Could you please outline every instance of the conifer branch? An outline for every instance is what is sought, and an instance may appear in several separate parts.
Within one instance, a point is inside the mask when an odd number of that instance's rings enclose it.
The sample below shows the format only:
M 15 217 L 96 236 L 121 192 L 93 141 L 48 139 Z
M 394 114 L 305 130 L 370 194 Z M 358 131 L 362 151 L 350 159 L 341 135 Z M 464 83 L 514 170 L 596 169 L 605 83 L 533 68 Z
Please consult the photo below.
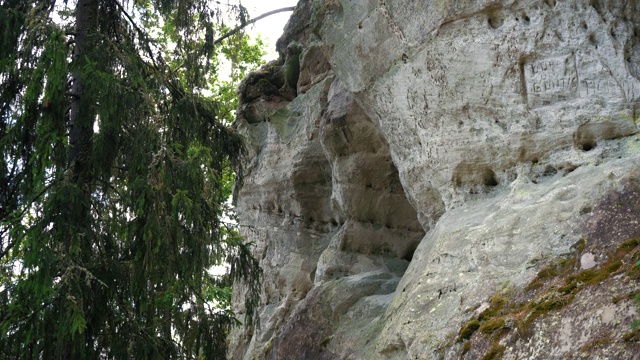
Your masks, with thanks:
M 262 19 L 275 14 L 290 11 L 294 11 L 295 7 L 286 7 L 270 11 L 248 21 L 236 27 L 214 41 L 213 44 L 214 46 L 220 43 L 226 39 L 232 36 L 244 28 Z
M 16 244 L 17 244 L 18 240 L 22 240 L 17 238 L 12 241 L 8 243 L 6 247 L 0 253 L 0 259 L 3 259 Z M 3 231 L 2 235 L 5 235 L 3 234 L 7 231 Z
M 34 203 L 48 191 L 58 181 L 54 181 L 47 185 L 30 200 L 28 204 L 24 206 L 23 210 L 16 215 L 12 216 L 14 214 L 9 214 L 1 219 L 0 218 L 0 223 L 12 222 L 16 219 L 20 219 L 25 215 L 27 211 L 31 209 L 31 205 Z M 6 247 L 0 251 L 0 259 L 4 258 L 18 242 L 19 239 L 17 238 L 13 241 L 8 243 Z M 10 218 L 13 217 L 13 219 Z
M 41 198 L 40 197 L 44 195 L 51 187 L 57 183 L 57 181 L 52 181 L 51 183 L 47 185 L 40 191 L 35 195 L 33 197 L 24 208 L 24 209 L 15 216 L 12 218 L 17 219 L 23 217 L 28 210 L 29 210 L 31 205 Z M 8 222 L 14 220 L 10 219 L 12 214 L 7 214 L 6 216 L 1 219 L 0 218 L 0 223 Z M 1 255 L 0 258 L 3 256 L 5 255 Z M 0 253 L 1 254 L 5 254 L 4 253 Z
M 159 68 L 154 58 L 153 53 L 149 44 L 150 43 L 157 45 L 154 40 L 149 37 L 147 33 L 138 26 L 130 15 L 126 10 L 118 1 L 114 1 L 114 2 L 121 12 L 122 12 L 129 22 L 144 41 L 143 42 L 145 46 L 145 50 L 148 54 L 156 70 Z

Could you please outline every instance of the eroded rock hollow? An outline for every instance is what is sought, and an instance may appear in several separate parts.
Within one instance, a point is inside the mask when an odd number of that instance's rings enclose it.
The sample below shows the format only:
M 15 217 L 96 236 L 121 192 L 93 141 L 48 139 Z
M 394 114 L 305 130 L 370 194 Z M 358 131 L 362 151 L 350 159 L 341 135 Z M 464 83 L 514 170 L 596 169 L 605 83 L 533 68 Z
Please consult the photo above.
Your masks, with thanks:
M 239 90 L 241 101 L 235 125 L 246 137 L 250 152 L 242 185 L 238 189 L 237 206 L 242 235 L 252 242 L 265 274 L 258 325 L 231 333 L 231 359 L 474 359 L 491 355 L 507 359 L 632 358 L 640 352 L 640 336 L 629 324 L 639 317 L 633 297 L 639 290 L 640 196 L 640 1 L 625 0 L 466 1 L 416 0 L 301 0 L 277 46 L 281 57 L 246 78 Z M 240 291 L 235 300 L 242 312 Z

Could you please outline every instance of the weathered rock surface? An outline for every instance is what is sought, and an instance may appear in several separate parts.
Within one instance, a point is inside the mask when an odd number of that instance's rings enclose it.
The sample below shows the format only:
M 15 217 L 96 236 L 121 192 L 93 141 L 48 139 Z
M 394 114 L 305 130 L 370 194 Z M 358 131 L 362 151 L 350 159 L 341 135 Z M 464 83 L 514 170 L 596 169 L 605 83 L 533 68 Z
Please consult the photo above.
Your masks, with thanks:
M 302 1 L 279 44 L 281 58 L 250 77 L 242 87 L 236 127 L 246 136 L 251 150 L 243 185 L 238 196 L 238 212 L 243 234 L 252 242 L 265 274 L 259 326 L 232 333 L 230 359 L 385 359 L 480 358 L 491 352 L 506 359 L 632 358 L 640 353 L 639 335 L 631 332 L 630 322 L 640 317 L 631 296 L 640 290 L 637 262 L 639 242 L 624 242 L 640 236 L 640 16 L 640 1 L 558 1 L 418 0 Z M 284 78 L 287 43 L 303 43 L 297 89 L 288 89 Z M 463 331 L 476 320 L 479 330 Z

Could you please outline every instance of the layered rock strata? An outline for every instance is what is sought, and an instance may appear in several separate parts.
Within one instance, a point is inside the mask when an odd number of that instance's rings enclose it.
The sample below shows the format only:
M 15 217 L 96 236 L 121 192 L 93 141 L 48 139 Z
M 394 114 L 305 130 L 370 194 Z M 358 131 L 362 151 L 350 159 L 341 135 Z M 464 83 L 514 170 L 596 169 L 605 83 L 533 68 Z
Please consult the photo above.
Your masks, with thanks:
M 634 263 L 640 259 L 636 238 L 640 237 L 640 111 L 640 1 L 481 1 L 428 1 L 398 0 L 338 1 L 301 1 L 277 47 L 282 57 L 248 77 L 239 90 L 242 101 L 235 126 L 247 137 L 250 153 L 237 203 L 242 234 L 252 241 L 265 273 L 259 325 L 232 333 L 230 359 L 385 359 L 480 358 L 488 354 L 510 358 L 631 358 L 640 352 L 637 335 L 631 331 L 630 323 L 639 316 L 632 298 L 640 288 Z

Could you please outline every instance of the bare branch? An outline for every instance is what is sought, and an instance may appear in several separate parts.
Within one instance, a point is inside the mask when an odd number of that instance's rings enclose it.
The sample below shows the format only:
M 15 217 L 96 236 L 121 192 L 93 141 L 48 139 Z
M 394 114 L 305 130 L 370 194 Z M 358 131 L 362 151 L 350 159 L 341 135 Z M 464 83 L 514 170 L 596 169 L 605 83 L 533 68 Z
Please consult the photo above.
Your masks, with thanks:
M 244 28 L 262 19 L 275 14 L 285 12 L 294 11 L 295 7 L 286 7 L 270 11 L 250 20 L 247 22 L 238 26 L 214 41 L 213 45 L 217 45 L 226 39 L 232 36 Z

